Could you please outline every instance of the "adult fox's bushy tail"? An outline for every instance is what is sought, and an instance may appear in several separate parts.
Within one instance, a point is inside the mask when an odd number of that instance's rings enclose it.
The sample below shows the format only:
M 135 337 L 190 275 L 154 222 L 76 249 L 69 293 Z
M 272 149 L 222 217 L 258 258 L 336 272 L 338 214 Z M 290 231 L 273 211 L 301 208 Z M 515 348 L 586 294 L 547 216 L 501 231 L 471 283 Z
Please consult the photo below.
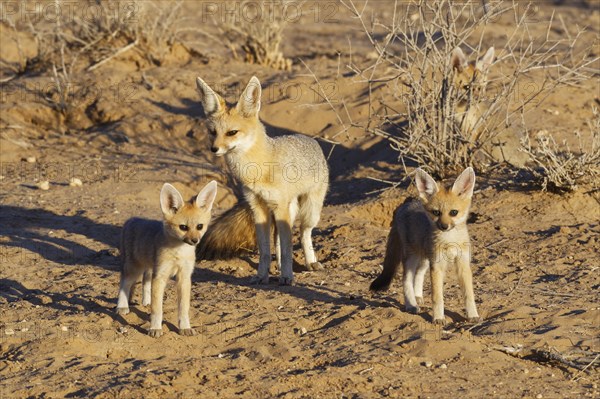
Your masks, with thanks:
M 241 201 L 230 209 L 218 217 L 215 221 L 211 223 L 196 250 L 196 257 L 198 260 L 207 259 L 228 259 L 237 256 L 242 253 L 255 250 L 257 246 L 256 240 L 255 227 L 252 211 L 248 203 Z

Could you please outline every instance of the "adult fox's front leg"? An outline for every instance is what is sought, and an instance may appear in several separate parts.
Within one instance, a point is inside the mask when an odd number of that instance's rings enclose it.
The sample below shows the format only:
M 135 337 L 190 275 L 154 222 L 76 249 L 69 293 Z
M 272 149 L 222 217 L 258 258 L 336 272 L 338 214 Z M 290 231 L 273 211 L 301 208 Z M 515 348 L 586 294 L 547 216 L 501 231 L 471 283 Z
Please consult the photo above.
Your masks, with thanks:
M 256 201 L 255 203 L 251 203 L 254 217 L 254 221 L 256 230 L 256 234 L 259 252 L 259 262 L 257 275 L 252 278 L 251 283 L 254 284 L 267 284 L 269 276 L 269 268 L 271 260 L 270 243 L 270 226 L 271 218 L 270 213 L 266 205 Z

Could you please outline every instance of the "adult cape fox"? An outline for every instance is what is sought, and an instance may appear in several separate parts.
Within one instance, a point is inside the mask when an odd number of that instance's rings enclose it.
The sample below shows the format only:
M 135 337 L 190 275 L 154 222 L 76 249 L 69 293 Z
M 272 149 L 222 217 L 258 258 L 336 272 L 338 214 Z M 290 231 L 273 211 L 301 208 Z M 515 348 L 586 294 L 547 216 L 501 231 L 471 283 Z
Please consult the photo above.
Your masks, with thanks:
M 479 139 L 484 129 L 482 117 L 487 109 L 486 105 L 481 101 L 488 81 L 487 75 L 490 67 L 494 61 L 495 53 L 494 47 L 490 47 L 482 58 L 476 61 L 469 62 L 461 48 L 457 47 L 452 52 L 450 62 L 454 72 L 453 77 L 453 84 L 458 93 L 458 101 L 456 105 L 454 118 L 461 131 L 465 137 L 474 142 Z
M 276 256 L 281 275 L 279 280 L 281 285 L 289 285 L 293 283 L 292 260 L 292 227 L 296 218 L 300 221 L 301 240 L 306 266 L 311 269 L 322 268 L 316 257 L 312 243 L 312 229 L 317 225 L 328 186 L 328 166 L 322 151 L 316 140 L 303 135 L 290 135 L 272 138 L 267 135 L 264 125 L 258 120 L 261 101 L 261 87 L 258 78 L 252 77 L 236 105 L 229 105 L 200 78 L 196 79 L 207 120 L 207 124 L 212 141 L 211 150 L 218 156 L 224 156 L 229 169 L 242 186 L 244 199 L 214 222 L 198 250 L 199 258 L 229 256 L 244 248 L 251 249 L 257 242 L 260 257 L 257 275 L 252 279 L 252 283 L 267 284 L 271 258 L 270 239 L 271 226 L 274 222 L 276 229 Z
M 376 291 L 388 289 L 401 262 L 403 266 L 403 286 L 405 306 L 406 310 L 413 313 L 419 313 L 419 304 L 423 304 L 423 283 L 427 271 L 431 268 L 431 280 L 434 323 L 445 324 L 444 311 L 443 287 L 445 272 L 450 265 L 456 266 L 459 281 L 464 298 L 467 317 L 471 322 L 479 319 L 475 303 L 470 265 L 470 242 L 466 224 L 475 182 L 475 173 L 469 166 L 456 180 L 450 188 L 438 186 L 434 179 L 421 169 L 416 169 L 415 180 L 420 199 L 409 198 L 395 211 L 387 245 L 382 274 L 372 282 L 370 289 Z
M 217 190 L 217 182 L 211 181 L 190 202 L 185 202 L 180 194 L 172 185 L 165 183 L 160 194 L 160 202 L 163 215 L 163 222 L 136 218 L 128 219 L 123 227 L 121 242 L 122 269 L 117 308 L 119 314 L 129 314 L 129 303 L 133 296 L 133 286 L 142 277 L 142 306 L 151 305 L 151 317 L 149 335 L 159 337 L 162 333 L 162 306 L 165 287 L 171 277 L 175 276 L 177 280 L 179 331 L 180 335 L 194 335 L 195 331 L 191 327 L 189 317 L 191 286 L 191 277 L 195 263 L 195 249 L 207 227 L 211 219 L 211 211 Z

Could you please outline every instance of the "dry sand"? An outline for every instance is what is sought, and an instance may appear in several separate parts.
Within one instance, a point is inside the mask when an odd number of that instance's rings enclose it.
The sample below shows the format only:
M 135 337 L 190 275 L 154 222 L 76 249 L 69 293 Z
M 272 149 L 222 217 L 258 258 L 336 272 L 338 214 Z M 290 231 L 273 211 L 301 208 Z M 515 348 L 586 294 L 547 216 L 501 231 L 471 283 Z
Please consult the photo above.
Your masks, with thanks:
M 314 241 L 325 271 L 305 272 L 300 247 L 295 236 L 296 286 L 250 286 L 258 258 L 256 254 L 242 259 L 199 262 L 193 276 L 191 319 L 200 335 L 188 338 L 177 335 L 175 290 L 170 284 L 165 297 L 165 335 L 157 340 L 145 335 L 150 311 L 139 304 L 124 318 L 114 313 L 119 276 L 118 237 L 122 223 L 131 216 L 160 217 L 158 194 L 164 181 L 192 192 L 214 177 L 221 182 L 215 212 L 226 210 L 236 201 L 226 185 L 223 161 L 212 156 L 195 89 L 196 75 L 219 87 L 233 101 L 252 74 L 263 81 L 262 118 L 274 135 L 289 130 L 321 138 L 340 128 L 334 113 L 314 95 L 306 70 L 298 61 L 291 72 L 280 72 L 233 60 L 224 48 L 201 37 L 192 45 L 204 57 L 192 56 L 180 47 L 165 65 L 140 67 L 138 53 L 127 53 L 90 72 L 75 75 L 77 84 L 95 89 L 93 97 L 84 97 L 67 130 L 60 133 L 55 110 L 29 89 L 51 83 L 47 75 L 26 74 L 2 86 L 1 116 L 0 297 L 0 398 L 52 398 L 75 397 L 122 398 L 387 398 L 598 398 L 600 378 L 596 363 L 585 372 L 550 359 L 549 352 L 573 361 L 600 353 L 600 216 L 598 192 L 581 191 L 567 195 L 545 193 L 512 169 L 504 167 L 487 176 L 479 176 L 472 211 L 473 268 L 477 304 L 484 321 L 478 325 L 466 324 L 456 279 L 451 273 L 446 285 L 446 310 L 450 323 L 443 328 L 430 324 L 429 284 L 422 315 L 404 313 L 399 279 L 387 293 L 370 295 L 368 285 L 379 272 L 392 210 L 414 191 L 404 185 L 394 189 L 369 177 L 398 181 L 406 176 L 388 143 L 355 130 L 335 148 L 323 141 L 331 169 L 331 187 Z M 368 112 L 362 87 L 345 70 L 351 39 L 355 61 L 367 60 L 368 47 L 356 24 L 335 2 L 332 21 L 304 14 L 302 23 L 291 23 L 285 32 L 284 53 L 293 59 L 302 58 L 322 81 L 331 84 L 333 97 L 345 100 L 353 120 L 363 120 Z M 555 93 L 530 119 L 531 129 L 547 129 L 568 139 L 591 115 L 591 104 L 598 100 L 598 76 L 592 82 Z M 556 10 L 568 24 L 590 25 L 588 40 L 598 40 L 600 17 L 598 9 L 558 6 Z M 17 56 L 8 31 L 3 27 L 0 58 L 10 60 Z M 551 4 L 538 4 L 546 16 L 552 12 Z M 197 6 L 188 2 L 188 16 L 199 12 Z M 35 42 L 28 41 L 27 54 L 36 54 Z M 42 181 L 49 181 L 48 191 L 37 188 Z M 72 178 L 80 178 L 82 185 L 68 185 Z

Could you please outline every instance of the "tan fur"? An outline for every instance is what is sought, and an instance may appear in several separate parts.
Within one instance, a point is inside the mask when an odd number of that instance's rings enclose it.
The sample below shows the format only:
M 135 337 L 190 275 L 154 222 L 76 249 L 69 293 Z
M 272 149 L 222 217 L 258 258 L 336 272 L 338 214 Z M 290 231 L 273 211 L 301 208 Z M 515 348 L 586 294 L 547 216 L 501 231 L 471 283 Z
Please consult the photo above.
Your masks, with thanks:
M 197 78 L 197 84 L 208 121 L 208 126 L 212 139 L 212 150 L 219 156 L 224 156 L 227 164 L 235 177 L 243 185 L 245 201 L 248 208 L 241 204 L 237 210 L 219 220 L 215 226 L 215 235 L 201 249 L 205 252 L 210 252 L 209 244 L 221 238 L 227 241 L 216 245 L 222 249 L 229 247 L 235 249 L 247 242 L 247 218 L 244 213 L 251 213 L 255 228 L 260 257 L 257 276 L 252 281 L 256 283 L 267 283 L 271 257 L 270 242 L 271 223 L 275 223 L 277 231 L 276 254 L 281 275 L 279 284 L 293 284 L 291 230 L 297 216 L 300 222 L 301 240 L 307 268 L 320 268 L 312 246 L 311 232 L 318 222 L 328 184 L 328 167 L 321 149 L 315 140 L 303 135 L 292 135 L 272 138 L 267 135 L 264 126 L 259 119 L 261 89 L 259 80 L 253 76 L 236 105 L 230 106 L 201 79 Z M 243 222 L 242 233 L 234 232 L 238 227 L 232 223 L 237 219 Z M 243 238 L 241 243 L 234 241 L 239 237 Z
M 403 283 L 406 310 L 413 313 L 419 313 L 419 304 L 423 302 L 423 283 L 426 272 L 431 267 L 432 300 L 433 304 L 433 322 L 444 323 L 443 282 L 448 266 L 455 265 L 465 301 L 467 319 L 474 321 L 479 319 L 475 303 L 470 265 L 470 241 L 466 224 L 475 181 L 475 175 L 472 168 L 467 168 L 456 180 L 451 188 L 439 187 L 429 175 L 420 169 L 417 170 L 415 180 L 420 197 L 416 199 L 411 198 L 404 202 L 395 212 L 389 237 L 382 274 L 371 284 L 371 290 L 379 291 L 388 288 L 400 263 L 404 266 Z
M 488 108 L 481 102 L 487 83 L 487 75 L 494 58 L 494 48 L 490 47 L 484 56 L 479 60 L 469 62 L 460 48 L 456 48 L 453 52 L 451 58 L 451 64 L 454 72 L 453 79 L 454 88 L 459 92 L 459 101 L 456 105 L 455 112 L 455 119 L 461 130 L 471 141 L 475 141 L 479 139 L 484 128 L 481 123 L 481 117 Z
M 255 250 L 257 244 L 255 226 L 251 208 L 245 201 L 241 201 L 233 207 L 215 219 L 210 226 L 197 248 L 197 259 L 229 259 L 237 256 L 243 253 Z
M 163 186 L 160 197 L 161 207 L 164 218 L 162 222 L 137 218 L 128 219 L 123 227 L 121 243 L 122 269 L 117 309 L 118 314 L 129 314 L 129 304 L 133 295 L 133 286 L 142 276 L 143 282 L 142 305 L 151 305 L 151 323 L 148 335 L 159 337 L 162 333 L 162 305 L 166 284 L 171 277 L 175 276 L 177 280 L 179 327 L 180 335 L 194 335 L 195 331 L 191 327 L 189 317 L 191 286 L 191 277 L 195 262 L 195 249 L 210 222 L 212 205 L 216 195 L 217 183 L 211 180 L 197 196 L 185 203 L 177 190 L 168 183 Z

